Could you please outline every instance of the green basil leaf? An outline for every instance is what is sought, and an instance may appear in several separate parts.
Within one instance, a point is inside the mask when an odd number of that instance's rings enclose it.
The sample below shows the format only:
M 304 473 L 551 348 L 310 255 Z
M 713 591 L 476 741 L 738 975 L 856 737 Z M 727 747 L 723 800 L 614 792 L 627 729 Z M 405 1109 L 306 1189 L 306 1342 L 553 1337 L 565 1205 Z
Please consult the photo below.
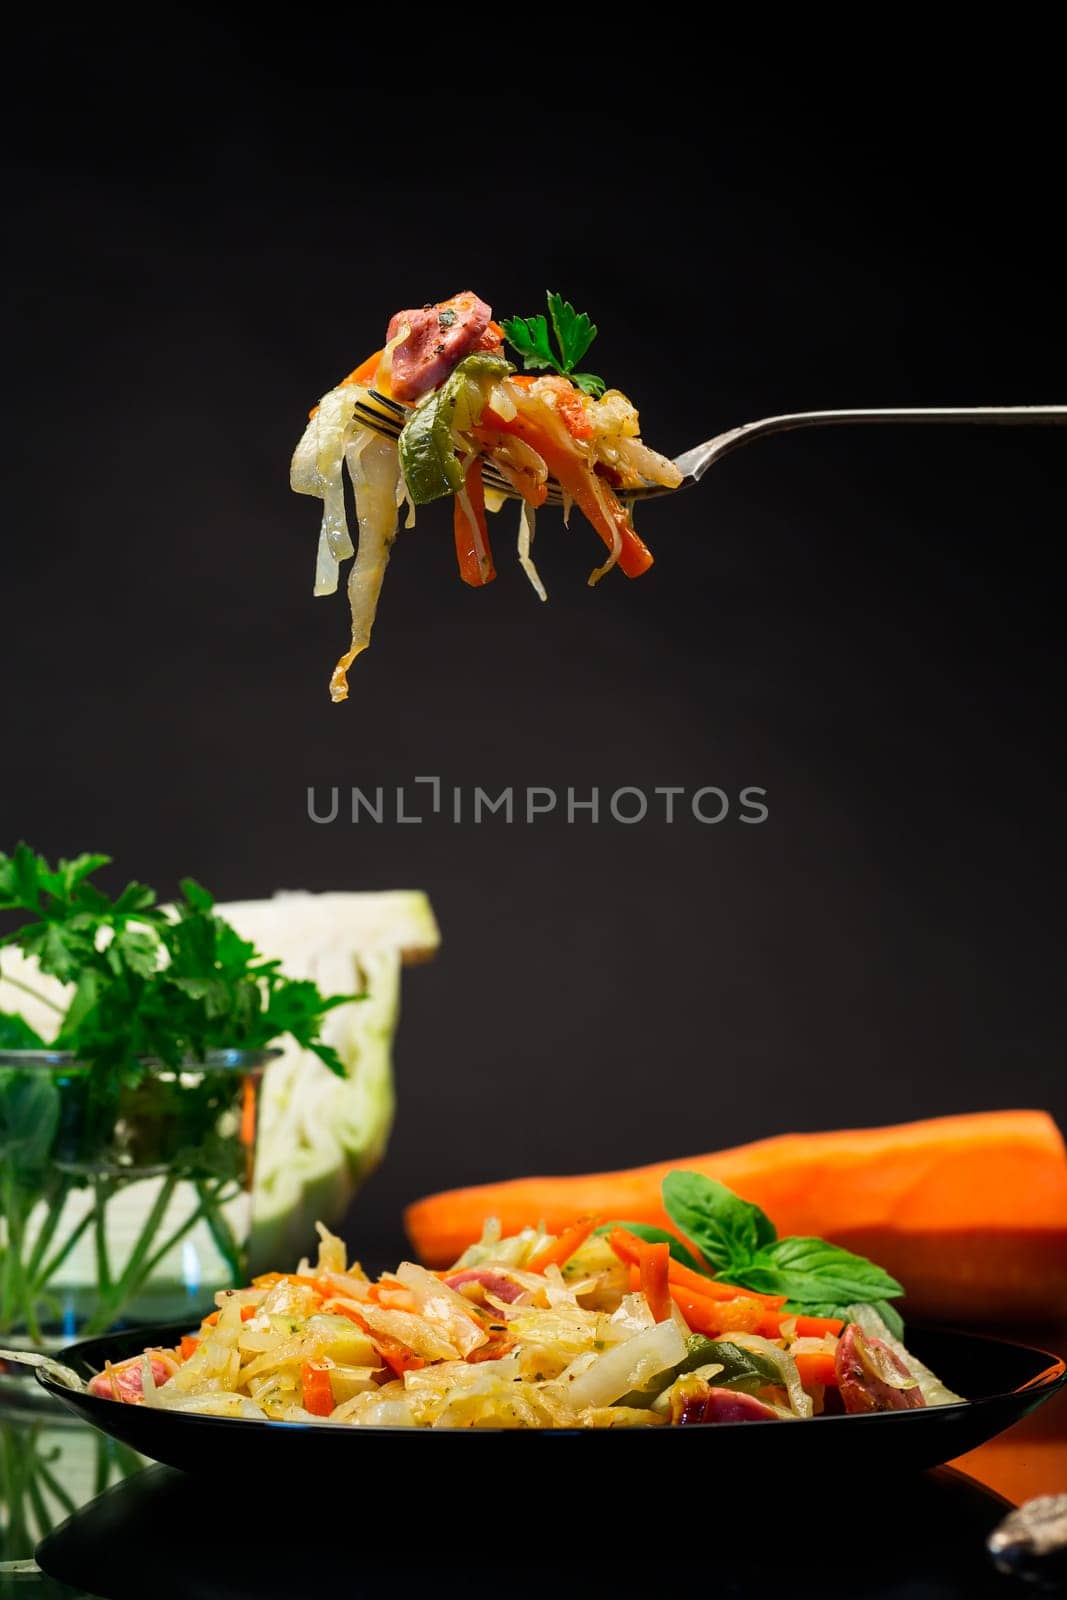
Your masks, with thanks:
M 691 1270 L 711 1276 L 707 1266 L 696 1258 L 675 1236 L 665 1229 L 639 1222 L 614 1220 L 599 1227 L 594 1231 L 596 1235 L 605 1235 L 615 1228 L 624 1228 L 649 1243 L 667 1243 L 672 1258 Z
M 763 1293 L 781 1294 L 805 1307 L 812 1304 L 829 1302 L 846 1305 L 854 1301 L 872 1302 L 903 1295 L 903 1287 L 881 1268 L 867 1259 L 821 1239 L 809 1237 L 790 1237 L 763 1244 L 745 1267 L 744 1285 Z
M 776 1231 L 772 1222 L 759 1207 L 743 1200 L 721 1183 L 694 1172 L 672 1171 L 663 1180 L 662 1191 L 664 1208 L 672 1221 L 720 1276 L 728 1277 L 746 1264 L 759 1250 L 776 1240 Z
M 904 1319 L 901 1314 L 893 1304 L 887 1300 L 868 1301 L 871 1307 L 881 1318 L 892 1335 L 899 1340 L 903 1340 L 905 1331 Z M 854 1321 L 855 1317 L 854 1306 L 849 1306 L 847 1320 Z

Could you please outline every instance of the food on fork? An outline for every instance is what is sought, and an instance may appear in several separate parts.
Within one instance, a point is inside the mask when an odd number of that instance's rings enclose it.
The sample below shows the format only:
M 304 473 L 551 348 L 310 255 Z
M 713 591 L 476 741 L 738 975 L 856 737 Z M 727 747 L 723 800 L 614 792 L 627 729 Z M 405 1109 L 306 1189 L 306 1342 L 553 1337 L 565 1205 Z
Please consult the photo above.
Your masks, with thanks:
M 674 463 L 641 443 L 637 411 L 628 397 L 591 373 L 576 370 L 597 334 L 596 326 L 557 294 L 547 294 L 548 315 L 493 321 L 490 306 L 470 290 L 435 304 L 395 313 L 387 326 L 385 344 L 319 400 L 293 457 L 291 487 L 324 501 L 314 588 L 317 595 L 336 592 L 342 562 L 353 558 L 347 583 L 352 623 L 351 642 L 330 679 L 334 701 L 347 698 L 347 669 L 368 645 L 387 563 L 397 533 L 400 504 L 408 503 L 407 527 L 413 526 L 415 506 L 454 496 L 454 533 L 460 576 L 473 587 L 485 586 L 496 576 L 485 513 L 499 510 L 508 493 L 519 499 L 518 560 L 541 600 L 548 598 L 531 556 L 536 509 L 545 503 L 551 479 L 561 487 L 564 521 L 575 503 L 595 528 L 609 553 L 588 579 L 593 585 L 615 565 L 632 578 L 651 567 L 652 555 L 635 531 L 626 493 L 650 485 L 675 488 L 683 476 Z M 397 440 L 367 426 L 359 408 L 376 394 L 407 408 Z M 347 466 L 356 501 L 358 548 L 349 535 L 342 467 Z M 522 358 L 523 374 L 504 354 L 505 342 Z

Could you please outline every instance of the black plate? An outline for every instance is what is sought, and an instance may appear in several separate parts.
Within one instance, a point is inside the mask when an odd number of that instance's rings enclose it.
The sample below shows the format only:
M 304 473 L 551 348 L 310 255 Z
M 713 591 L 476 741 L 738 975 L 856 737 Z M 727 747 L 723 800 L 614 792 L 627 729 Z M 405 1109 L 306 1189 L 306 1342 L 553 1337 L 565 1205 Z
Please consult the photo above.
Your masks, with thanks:
M 1007 1429 L 1049 1398 L 1067 1379 L 1065 1362 L 1045 1351 L 982 1336 L 934 1329 L 909 1329 L 908 1346 L 954 1390 L 969 1397 L 965 1403 L 886 1414 L 821 1417 L 798 1426 L 775 1423 L 732 1423 L 706 1427 L 605 1430 L 431 1430 L 346 1428 L 324 1423 L 241 1421 L 132 1405 L 68 1390 L 37 1370 L 42 1387 L 91 1423 L 153 1460 L 190 1471 L 299 1469 L 311 1473 L 354 1468 L 372 1450 L 375 1470 L 409 1470 L 414 1436 L 432 1437 L 431 1451 L 493 1448 L 484 1437 L 509 1438 L 508 1462 L 534 1470 L 549 1463 L 537 1451 L 550 1451 L 553 1470 L 560 1466 L 562 1440 L 585 1470 L 614 1470 L 627 1464 L 655 1472 L 657 1463 L 679 1465 L 678 1451 L 696 1450 L 703 1470 L 766 1467 L 770 1450 L 776 1470 L 886 1467 L 921 1470 L 948 1462 Z M 172 1347 L 188 1329 L 184 1326 L 125 1331 L 82 1342 L 61 1353 L 59 1359 L 84 1378 L 149 1346 Z M 420 1471 L 458 1470 L 456 1457 L 417 1457 Z M 464 1445 L 456 1441 L 475 1438 L 484 1442 Z

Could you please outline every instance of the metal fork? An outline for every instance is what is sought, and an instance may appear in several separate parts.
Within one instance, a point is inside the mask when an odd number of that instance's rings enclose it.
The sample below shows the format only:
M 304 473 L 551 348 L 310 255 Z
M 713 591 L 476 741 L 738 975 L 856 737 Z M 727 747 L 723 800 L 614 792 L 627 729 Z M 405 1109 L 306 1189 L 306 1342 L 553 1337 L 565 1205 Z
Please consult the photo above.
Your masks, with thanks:
M 1018 406 L 1006 407 L 883 408 L 812 411 L 775 416 L 748 423 L 722 433 L 676 457 L 674 463 L 683 474 L 682 482 L 672 490 L 653 483 L 620 492 L 620 497 L 630 501 L 669 495 L 698 483 L 710 467 L 732 451 L 756 439 L 802 428 L 857 424 L 956 424 L 1009 426 L 1032 425 L 1067 425 L 1067 406 Z M 371 390 L 367 402 L 358 402 L 354 409 L 362 422 L 378 433 L 396 440 L 409 413 L 406 407 Z M 489 461 L 483 468 L 484 485 L 508 497 L 520 498 L 517 492 Z M 548 503 L 562 503 L 559 485 L 549 480 Z

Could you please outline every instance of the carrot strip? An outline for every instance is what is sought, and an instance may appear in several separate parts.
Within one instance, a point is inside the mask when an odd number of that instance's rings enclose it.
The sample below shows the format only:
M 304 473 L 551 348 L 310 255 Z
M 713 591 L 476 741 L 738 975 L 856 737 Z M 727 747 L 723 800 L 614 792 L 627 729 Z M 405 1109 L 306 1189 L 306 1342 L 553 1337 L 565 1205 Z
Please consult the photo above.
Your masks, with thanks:
M 379 349 L 369 356 L 342 380 L 341 386 L 356 384 L 363 386 L 369 386 L 373 383 L 383 351 Z
M 402 1377 L 406 1371 L 419 1370 L 426 1365 L 425 1359 L 408 1350 L 400 1344 L 389 1341 L 387 1346 L 380 1335 L 372 1334 L 384 1361 L 390 1368 L 396 1377 Z
M 401 1377 L 406 1370 L 418 1370 L 425 1366 L 425 1359 L 417 1355 L 399 1341 L 372 1329 L 366 1321 L 353 1307 L 335 1303 L 331 1308 L 331 1313 L 341 1315 L 356 1324 L 366 1333 L 396 1377 Z
M 380 393 L 391 399 L 390 385 L 383 379 L 380 384 L 375 384 L 377 370 L 383 351 L 379 349 L 362 362 L 343 379 L 337 387 L 352 385 L 375 386 Z M 317 414 L 320 406 L 316 405 L 309 412 L 309 421 Z
M 818 1317 L 799 1314 L 795 1316 L 796 1332 L 798 1336 L 820 1337 L 828 1333 L 836 1335 L 841 1333 L 846 1325 L 841 1319 L 829 1317 Z
M 814 1352 L 797 1353 L 794 1357 L 802 1384 L 808 1389 L 815 1384 L 837 1386 L 835 1359 L 833 1352 Z
M 740 1297 L 730 1301 L 719 1301 L 708 1299 L 672 1285 L 671 1290 L 672 1296 L 692 1330 L 714 1339 L 730 1332 L 749 1332 L 772 1336 L 765 1331 L 770 1324 L 766 1306 L 758 1300 Z
M 756 1298 L 740 1296 L 728 1301 L 712 1299 L 692 1292 L 683 1287 L 670 1284 L 672 1298 L 692 1330 L 716 1338 L 730 1332 L 753 1332 L 769 1338 L 779 1337 L 781 1316 Z M 635 1291 L 641 1288 L 640 1268 L 630 1267 L 630 1288 Z
M 365 1331 L 369 1331 L 368 1325 L 353 1307 L 337 1302 L 330 1306 L 329 1314 L 343 1316 L 357 1324 Z
M 183 1362 L 189 1359 L 199 1347 L 200 1343 L 200 1339 L 194 1336 L 188 1335 L 182 1337 L 179 1348 L 180 1358 Z
M 667 1320 L 672 1314 L 672 1297 L 668 1279 L 669 1247 L 666 1243 L 649 1243 L 642 1241 L 639 1269 L 641 1290 L 657 1323 Z
M 334 1408 L 334 1400 L 329 1370 L 326 1366 L 311 1362 L 304 1362 L 301 1369 L 302 1402 L 304 1409 L 317 1416 L 329 1416 Z
M 514 469 L 514 487 L 526 502 L 536 510 L 546 501 L 548 491 L 547 482 L 536 482 L 531 473 Z M 471 437 L 488 455 L 501 450 L 502 436 L 499 430 L 479 425 L 471 428 Z M 501 464 L 498 457 L 496 464 L 499 469 Z
M 260 1307 L 256 1305 L 243 1305 L 240 1310 L 240 1321 L 247 1322 L 258 1314 Z M 219 1323 L 220 1312 L 217 1310 L 204 1318 L 201 1327 L 214 1327 Z
M 524 1270 L 533 1273 L 543 1272 L 547 1266 L 554 1264 L 561 1267 L 569 1260 L 592 1233 L 599 1220 L 596 1216 L 583 1219 L 544 1246 L 526 1263 Z
M 651 553 L 634 530 L 628 514 L 606 481 L 600 482 L 600 493 L 609 514 L 605 515 L 601 502 L 589 483 L 590 466 L 571 446 L 556 439 L 549 430 L 519 411 L 512 419 L 504 419 L 487 406 L 483 411 L 481 423 L 522 438 L 543 457 L 550 472 L 591 523 L 609 549 L 614 547 L 616 531 L 621 541 L 618 565 L 629 578 L 639 576 L 654 563 Z
M 456 494 L 454 504 L 454 536 L 460 575 L 464 582 L 475 587 L 485 586 L 496 577 L 489 542 L 482 475 L 482 462 L 475 459 L 467 470 L 465 485 L 465 497 L 470 509 L 464 504 L 464 497 Z
M 726 1301 L 739 1297 L 758 1300 L 770 1311 L 775 1311 L 784 1305 L 787 1297 L 767 1294 L 745 1287 L 705 1278 L 672 1259 L 670 1271 L 671 1282 L 707 1298 Z
M 739 1297 L 760 1300 L 771 1310 L 784 1305 L 786 1297 L 766 1295 L 743 1287 L 720 1282 L 699 1274 L 670 1257 L 668 1270 L 671 1284 L 687 1289 L 705 1298 L 724 1301 Z M 640 1252 L 645 1242 L 639 1236 L 624 1228 L 614 1228 L 608 1236 L 609 1244 L 619 1258 L 631 1265 L 640 1264 Z

